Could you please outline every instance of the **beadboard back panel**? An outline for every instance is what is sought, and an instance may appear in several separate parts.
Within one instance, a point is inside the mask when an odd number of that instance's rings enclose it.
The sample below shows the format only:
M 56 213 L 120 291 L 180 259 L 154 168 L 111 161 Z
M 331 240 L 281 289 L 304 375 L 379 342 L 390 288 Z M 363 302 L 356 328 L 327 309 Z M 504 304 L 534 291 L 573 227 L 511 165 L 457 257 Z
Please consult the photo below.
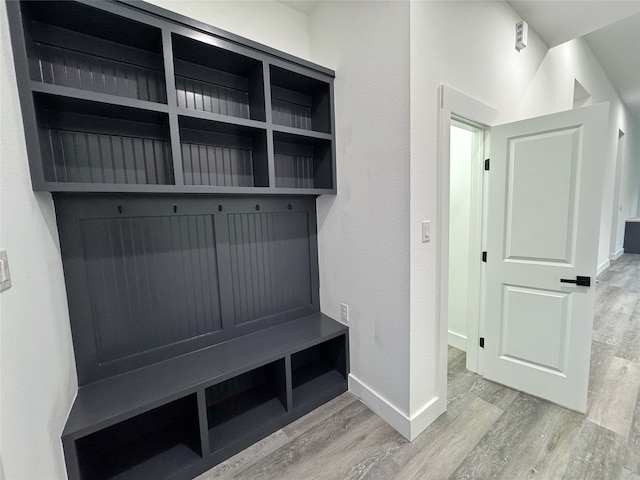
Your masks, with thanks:
M 252 332 L 318 310 L 318 283 L 315 202 L 303 197 L 277 199 L 271 198 L 162 197 L 57 195 L 56 208 L 79 381 L 81 385 L 170 358 Z

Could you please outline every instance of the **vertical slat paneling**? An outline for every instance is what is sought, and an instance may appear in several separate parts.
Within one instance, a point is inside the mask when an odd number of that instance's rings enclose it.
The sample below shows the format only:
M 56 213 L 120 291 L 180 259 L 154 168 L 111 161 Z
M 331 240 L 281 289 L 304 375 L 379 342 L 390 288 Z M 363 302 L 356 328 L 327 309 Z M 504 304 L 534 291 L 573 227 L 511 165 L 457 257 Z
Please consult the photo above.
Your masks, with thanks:
M 144 67 L 89 55 L 44 44 L 34 43 L 29 61 L 31 80 L 90 91 L 160 103 L 166 103 L 166 97 L 162 72 Z
M 283 188 L 314 188 L 314 178 L 313 157 L 296 155 L 291 155 L 275 153 L 275 162 L 276 186 Z
M 233 291 L 233 299 L 236 324 L 241 324 L 278 313 L 309 305 L 311 301 L 311 276 L 309 264 L 309 236 L 306 212 L 290 212 L 288 213 L 241 213 L 228 215 L 229 238 Z
M 47 180 L 64 182 L 111 183 L 142 184 L 170 184 L 172 179 L 170 171 L 171 160 L 167 141 L 126 136 L 89 133 L 66 130 L 48 129 L 49 143 L 54 163 L 53 173 L 54 177 Z
M 308 130 L 312 130 L 312 108 L 278 99 L 272 99 L 273 122 L 279 125 L 288 126 Z
M 253 162 L 251 150 L 240 148 L 225 147 L 221 146 L 201 145 L 182 142 L 182 149 L 185 185 L 241 186 L 254 186 Z
M 90 300 L 92 305 L 98 358 L 102 364 L 221 330 L 221 319 L 213 217 L 209 215 L 176 215 L 168 217 L 138 217 L 83 220 L 81 224 L 88 272 Z
M 240 90 L 213 84 L 179 76 L 176 76 L 176 86 L 178 102 L 178 107 L 243 118 L 250 118 L 250 112 L 249 95 L 247 91 Z

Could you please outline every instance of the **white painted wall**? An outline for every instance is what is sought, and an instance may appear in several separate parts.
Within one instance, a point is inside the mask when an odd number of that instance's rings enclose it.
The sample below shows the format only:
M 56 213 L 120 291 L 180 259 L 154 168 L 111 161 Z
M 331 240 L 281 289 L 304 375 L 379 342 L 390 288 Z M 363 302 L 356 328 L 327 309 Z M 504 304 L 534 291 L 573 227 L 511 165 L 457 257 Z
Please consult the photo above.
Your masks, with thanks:
M 466 351 L 467 324 L 469 313 L 468 290 L 470 245 L 469 241 L 471 224 L 471 201 L 472 179 L 471 173 L 473 153 L 473 133 L 469 130 L 452 125 L 450 136 L 450 225 L 449 248 L 449 316 L 448 328 L 449 334 L 449 344 Z
M 540 115 L 570 109 L 573 105 L 573 86 L 576 79 L 591 94 L 591 103 L 610 102 L 609 142 L 605 164 L 603 199 L 600 221 L 600 238 L 598 258 L 599 272 L 608 266 L 613 212 L 616 207 L 614 200 L 615 168 L 617 155 L 617 139 L 619 130 L 625 132 L 623 163 L 624 180 L 621 186 L 621 202 L 624 211 L 621 216 L 633 216 L 637 214 L 637 198 L 640 187 L 640 151 L 638 147 L 637 137 L 639 128 L 638 121 L 631 116 L 585 41 L 579 38 L 550 49 L 533 80 L 519 108 L 519 115 L 523 117 Z
M 411 300 L 410 327 L 410 379 L 412 416 L 424 410 L 421 405 L 431 405 L 435 411 L 444 410 L 446 363 L 446 352 L 438 347 L 446 343 L 446 325 L 438 325 L 437 301 L 441 286 L 437 284 L 439 244 L 422 244 L 420 236 L 420 221 L 438 217 L 438 190 L 437 137 L 438 85 L 444 83 L 499 110 L 499 124 L 573 108 L 573 85 L 576 78 L 591 93 L 593 102 L 612 101 L 612 136 L 617 133 L 617 127 L 627 132 L 637 129 L 585 42 L 581 38 L 548 50 L 533 30 L 529 30 L 529 46 L 520 53 L 515 51 L 513 43 L 513 28 L 519 17 L 507 3 L 472 1 L 468 2 L 411 2 L 411 150 L 410 183 L 411 200 L 410 239 Z M 605 179 L 605 198 L 602 209 L 600 257 L 606 259 L 608 255 L 608 235 L 611 225 L 611 202 L 612 182 L 610 173 Z M 623 203 L 633 203 L 640 182 L 634 173 L 628 181 L 627 198 Z M 431 237 L 438 240 L 442 223 L 435 222 Z M 638 161 L 640 152 L 637 148 L 624 156 Z M 615 159 L 615 151 L 610 150 L 610 155 L 603 159 L 609 167 Z M 635 163 L 628 171 L 637 171 Z
M 32 192 L 17 92 L 4 0 L 0 6 L 0 102 L 2 109 L 0 120 L 0 248 L 7 249 L 13 286 L 0 294 L 1 408 L 0 450 L 2 454 L 2 465 L 7 480 L 61 479 L 66 477 L 60 438 L 77 386 L 65 291 L 53 203 L 50 194 Z
M 274 0 L 147 0 L 150 3 L 186 16 L 288 53 L 309 60 L 309 20 L 308 16 Z
M 311 60 L 336 70 L 335 95 L 337 145 L 338 196 L 324 196 L 317 199 L 321 309 L 334 318 L 340 318 L 339 303 L 348 303 L 350 311 L 351 373 L 350 388 L 395 427 L 408 436 L 410 405 L 409 360 L 409 176 L 409 6 L 407 2 L 381 1 L 371 2 L 350 1 L 346 2 L 324 2 L 318 5 L 310 17 Z

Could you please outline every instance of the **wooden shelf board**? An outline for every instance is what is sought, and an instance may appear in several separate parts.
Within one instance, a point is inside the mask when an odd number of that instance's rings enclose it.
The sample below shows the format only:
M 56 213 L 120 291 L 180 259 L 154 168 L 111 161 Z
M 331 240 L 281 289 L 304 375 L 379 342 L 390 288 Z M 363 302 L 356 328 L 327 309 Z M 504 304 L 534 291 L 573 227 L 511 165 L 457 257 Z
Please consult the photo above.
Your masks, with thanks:
M 298 128 L 275 124 L 274 123 L 273 128 L 274 132 L 278 132 L 290 134 L 315 140 L 327 140 L 331 141 L 333 139 L 333 135 L 330 133 L 326 133 L 318 131 Z
M 31 90 L 35 92 L 66 97 L 70 99 L 77 99 L 106 104 L 163 113 L 168 113 L 169 109 L 166 103 L 156 103 L 132 98 L 106 94 L 80 89 L 35 81 L 31 80 Z
M 198 110 L 181 107 L 177 107 L 177 112 L 179 116 L 192 118 L 209 121 L 239 126 L 242 127 L 248 127 L 263 130 L 265 130 L 267 126 L 266 122 L 244 118 Z

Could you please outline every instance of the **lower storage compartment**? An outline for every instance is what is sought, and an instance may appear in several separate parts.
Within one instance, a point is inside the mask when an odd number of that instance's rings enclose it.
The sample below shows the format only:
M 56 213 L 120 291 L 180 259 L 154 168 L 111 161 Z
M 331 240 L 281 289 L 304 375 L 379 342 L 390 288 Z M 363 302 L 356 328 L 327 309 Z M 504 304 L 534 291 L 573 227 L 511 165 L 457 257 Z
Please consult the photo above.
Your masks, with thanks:
M 163 478 L 195 464 L 202 459 L 197 411 L 196 395 L 192 394 L 77 440 L 76 445 L 81 475 L 83 480 L 130 479 L 155 479 Z
M 212 453 L 240 439 L 251 435 L 257 430 L 263 428 L 265 424 L 275 421 L 286 412 L 286 396 L 285 361 L 281 359 L 205 389 L 209 433 L 210 449 Z
M 346 341 L 344 336 L 337 337 L 301 351 L 292 355 L 293 408 L 299 408 L 319 398 L 323 398 L 326 394 L 346 388 L 346 377 L 347 373 L 346 358 Z

